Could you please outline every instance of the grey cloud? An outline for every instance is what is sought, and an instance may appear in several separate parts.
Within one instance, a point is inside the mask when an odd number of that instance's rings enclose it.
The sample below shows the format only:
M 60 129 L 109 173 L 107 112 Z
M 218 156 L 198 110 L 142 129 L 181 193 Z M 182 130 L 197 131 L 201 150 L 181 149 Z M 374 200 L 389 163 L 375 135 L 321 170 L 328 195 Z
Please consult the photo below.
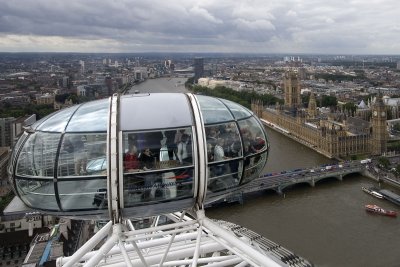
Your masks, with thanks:
M 181 1 L 177 0 L 151 0 L 147 1 L 127 0 L 114 1 L 98 0 L 71 0 L 67 1 L 57 0 L 0 0 L 0 51 L 8 46 L 3 44 L 15 42 L 8 35 L 44 37 L 65 37 L 71 40 L 108 40 L 116 46 L 112 49 L 120 48 L 126 51 L 140 47 L 154 48 L 167 50 L 178 46 L 182 49 L 206 49 L 215 50 L 222 49 L 234 51 L 249 47 L 266 51 L 287 52 L 278 50 L 283 48 L 294 51 L 300 49 L 304 52 L 312 52 L 316 49 L 329 51 L 354 50 L 361 48 L 368 51 L 371 34 L 381 38 L 381 46 L 387 45 L 394 49 L 393 42 L 400 43 L 398 16 L 400 10 L 395 0 L 372 1 L 367 4 L 363 1 L 273 0 L 269 1 L 259 0 L 232 1 L 228 0 Z

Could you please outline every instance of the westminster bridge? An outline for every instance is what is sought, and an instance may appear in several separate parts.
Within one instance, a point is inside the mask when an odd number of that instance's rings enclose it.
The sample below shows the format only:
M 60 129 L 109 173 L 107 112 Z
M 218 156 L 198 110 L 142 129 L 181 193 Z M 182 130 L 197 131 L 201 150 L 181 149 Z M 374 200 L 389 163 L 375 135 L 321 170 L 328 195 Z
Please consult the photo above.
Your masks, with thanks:
M 326 179 L 330 179 L 334 178 L 341 181 L 347 175 L 355 173 L 359 173 L 363 175 L 378 181 L 379 177 L 374 175 L 372 169 L 370 172 L 370 166 L 366 164 L 361 164 L 360 161 L 352 161 L 344 164 L 332 165 L 325 165 L 309 169 L 298 169 L 290 171 L 283 171 L 279 173 L 270 173 L 264 174 L 254 180 L 245 187 L 243 188 L 242 192 L 247 193 L 264 190 L 273 190 L 280 194 L 281 194 L 285 188 L 298 184 L 306 183 L 313 187 L 315 186 L 317 182 Z
M 291 170 L 274 173 L 268 173 L 262 174 L 239 191 L 232 192 L 232 194 L 220 200 L 209 204 L 212 205 L 224 202 L 238 202 L 243 203 L 243 197 L 245 194 L 267 190 L 272 190 L 282 195 L 284 189 L 298 184 L 308 184 L 313 187 L 321 180 L 330 179 L 335 179 L 342 181 L 345 176 L 358 173 L 365 177 L 369 178 L 378 182 L 382 182 L 390 184 L 394 186 L 400 187 L 400 181 L 389 177 L 388 173 L 378 170 L 376 166 L 378 160 L 371 160 L 373 162 L 363 163 L 359 160 L 354 161 L 347 161 L 341 164 L 323 165 L 313 168 Z

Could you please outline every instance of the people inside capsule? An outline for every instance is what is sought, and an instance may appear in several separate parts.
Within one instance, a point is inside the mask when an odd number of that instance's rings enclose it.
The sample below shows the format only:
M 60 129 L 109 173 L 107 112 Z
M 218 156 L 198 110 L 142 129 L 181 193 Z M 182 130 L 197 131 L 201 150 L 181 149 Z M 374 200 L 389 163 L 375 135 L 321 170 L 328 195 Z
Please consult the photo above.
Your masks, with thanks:
M 124 159 L 124 170 L 128 172 L 132 172 L 137 171 L 140 169 L 140 162 L 138 156 L 138 152 L 137 148 L 135 144 L 131 144 L 130 147 L 129 151 L 125 154 Z
M 167 149 L 168 155 L 168 160 L 174 160 L 176 157 L 177 159 L 176 151 L 177 153 L 177 145 L 175 141 L 175 137 L 177 132 L 176 130 L 167 130 L 164 132 L 165 138 L 165 145 Z
M 86 174 L 87 154 L 86 155 L 85 145 L 83 141 L 83 137 L 79 136 L 74 137 L 74 138 L 72 142 L 74 153 L 75 167 L 75 171 L 76 175 L 79 175 Z
M 213 192 L 217 192 L 238 185 L 240 179 L 239 174 L 239 165 L 241 154 L 241 143 L 238 129 L 235 122 L 228 122 L 228 123 L 206 126 L 207 154 L 209 166 L 208 168 L 209 172 L 208 189 Z
M 155 158 L 153 155 L 152 151 L 151 151 L 149 146 L 145 146 L 143 150 L 139 157 L 140 165 L 141 169 L 145 170 L 145 171 L 153 169 L 155 164 L 154 164 L 156 159 Z
M 74 164 L 74 175 L 78 176 L 87 174 L 87 163 L 88 161 L 87 154 L 84 141 L 83 142 L 84 138 L 82 135 L 69 135 L 64 138 L 62 147 L 63 151 L 70 155 L 72 158 L 73 156 Z M 62 162 L 68 162 L 68 155 L 64 160 L 61 156 Z
M 161 142 L 162 141 L 164 137 L 161 131 L 153 131 L 151 132 L 147 132 L 143 134 L 144 142 L 144 149 L 149 149 L 150 151 L 151 156 L 158 161 L 160 160 L 160 156 Z
M 184 133 L 181 137 L 181 141 L 178 143 L 177 148 L 177 157 L 181 165 L 186 164 L 191 164 L 192 162 L 192 146 L 191 139 L 189 135 Z

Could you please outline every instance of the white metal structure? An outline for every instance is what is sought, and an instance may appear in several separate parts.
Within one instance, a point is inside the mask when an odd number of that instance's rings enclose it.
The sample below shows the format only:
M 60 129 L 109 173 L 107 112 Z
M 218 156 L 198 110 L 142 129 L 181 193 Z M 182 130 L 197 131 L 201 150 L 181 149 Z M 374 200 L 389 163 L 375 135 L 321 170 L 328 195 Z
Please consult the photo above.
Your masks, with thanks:
M 181 213 L 173 213 L 166 215 L 171 223 L 158 225 L 158 217 L 153 222 L 151 227 L 136 230 L 130 220 L 126 220 L 124 224 L 114 224 L 110 221 L 83 246 L 71 256 L 57 259 L 57 267 L 83 266 L 87 267 L 96 266 L 107 266 L 111 267 L 126 266 L 212 266 L 311 266 L 308 262 L 292 254 L 288 251 L 271 242 L 266 246 L 262 242 L 262 237 L 253 234 L 253 236 L 238 235 L 229 230 L 229 227 L 224 227 L 224 222 L 209 220 L 202 211 L 197 211 L 197 220 Z M 98 250 L 90 251 L 98 246 L 102 244 Z

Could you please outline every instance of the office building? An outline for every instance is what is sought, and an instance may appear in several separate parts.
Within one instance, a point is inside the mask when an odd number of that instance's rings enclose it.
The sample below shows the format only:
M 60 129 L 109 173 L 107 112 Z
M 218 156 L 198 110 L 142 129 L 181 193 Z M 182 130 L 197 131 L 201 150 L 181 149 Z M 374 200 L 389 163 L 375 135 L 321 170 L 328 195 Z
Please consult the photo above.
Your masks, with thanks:
M 195 58 L 194 61 L 194 82 L 197 83 L 199 78 L 203 77 L 204 73 L 204 59 L 202 58 Z

